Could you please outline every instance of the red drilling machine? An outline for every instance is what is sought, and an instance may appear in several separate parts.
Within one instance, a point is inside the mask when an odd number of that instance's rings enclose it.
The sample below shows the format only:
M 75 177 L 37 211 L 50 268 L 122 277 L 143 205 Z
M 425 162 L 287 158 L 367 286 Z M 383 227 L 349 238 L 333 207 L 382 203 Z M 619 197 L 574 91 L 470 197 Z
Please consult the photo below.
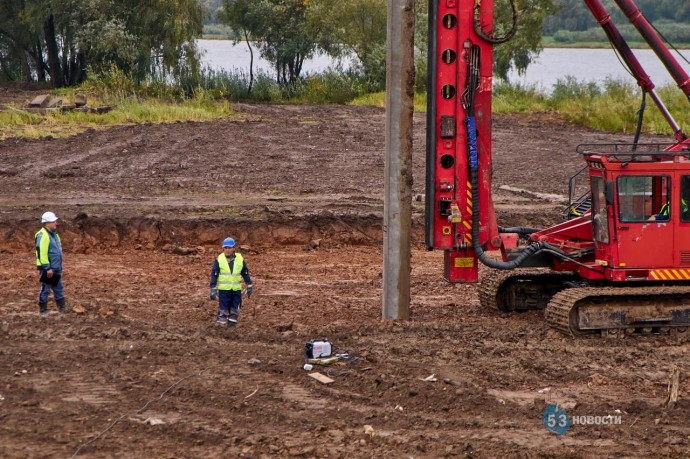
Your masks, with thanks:
M 573 154 L 582 154 L 589 177 L 589 191 L 578 199 L 571 198 L 565 221 L 545 230 L 527 227 L 503 228 L 497 224 L 491 192 L 492 161 L 491 116 L 493 47 L 509 38 L 516 30 L 518 13 L 513 0 L 514 27 L 503 37 L 493 36 L 493 0 L 430 0 L 429 71 L 427 124 L 426 243 L 429 249 L 444 249 L 444 278 L 450 282 L 478 282 L 479 262 L 491 268 L 481 280 L 479 291 L 481 305 L 507 312 L 542 309 L 549 325 L 573 335 L 596 333 L 619 336 L 632 333 L 687 332 L 690 321 L 690 142 L 659 98 L 650 79 L 619 32 L 600 0 L 584 0 L 628 69 L 634 75 L 645 96 L 649 95 L 675 134 L 668 144 L 645 144 L 638 142 L 639 130 L 630 144 L 580 145 Z M 690 78 L 663 43 L 660 36 L 631 0 L 614 0 L 658 56 L 686 96 L 690 99 Z M 501 257 L 488 256 L 488 251 L 500 251 Z

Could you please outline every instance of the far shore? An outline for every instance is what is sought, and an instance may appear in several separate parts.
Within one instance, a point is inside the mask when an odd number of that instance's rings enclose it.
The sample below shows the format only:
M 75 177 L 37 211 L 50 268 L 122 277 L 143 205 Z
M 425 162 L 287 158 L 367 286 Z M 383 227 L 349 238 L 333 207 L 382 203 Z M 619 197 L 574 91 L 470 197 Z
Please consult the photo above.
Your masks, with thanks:
M 545 48 L 567 48 L 594 49 L 607 49 L 611 47 L 610 42 L 575 42 L 569 43 L 555 42 L 550 37 L 546 37 L 542 42 L 542 46 Z M 235 39 L 231 36 L 220 34 L 205 34 L 199 39 L 208 40 L 223 40 L 234 41 Z M 631 49 L 649 49 L 648 43 L 635 41 L 636 42 L 627 42 Z M 678 44 L 674 43 L 673 46 L 678 49 L 685 50 L 690 49 L 690 43 Z M 238 42 L 242 42 L 245 40 L 238 40 Z

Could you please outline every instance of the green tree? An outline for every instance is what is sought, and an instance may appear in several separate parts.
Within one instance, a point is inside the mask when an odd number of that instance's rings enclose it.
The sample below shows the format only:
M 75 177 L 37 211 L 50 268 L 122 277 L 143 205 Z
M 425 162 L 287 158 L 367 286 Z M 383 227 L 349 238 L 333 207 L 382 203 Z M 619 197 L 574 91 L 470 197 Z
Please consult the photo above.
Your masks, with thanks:
M 270 62 L 276 70 L 278 83 L 282 85 L 294 84 L 300 77 L 304 60 L 310 58 L 316 50 L 316 41 L 310 34 L 306 22 L 306 16 L 309 0 L 255 0 L 242 3 L 240 8 L 236 8 L 235 2 L 228 0 L 223 0 L 226 11 L 222 16 L 223 21 L 231 21 L 234 26 L 246 31 L 246 35 L 251 37 L 258 42 L 259 51 L 263 58 Z
M 55 87 L 77 84 L 85 79 L 87 68 L 96 72 L 105 71 L 114 65 L 141 81 L 151 76 L 179 76 L 198 71 L 199 61 L 194 39 L 201 34 L 202 10 L 197 0 L 129 0 L 114 2 L 110 0 L 0 0 L 0 62 L 4 76 L 14 80 L 19 68 L 24 79 L 43 81 L 49 77 Z
M 312 36 L 316 37 L 319 48 L 323 50 L 331 56 L 337 58 L 355 54 L 362 66 L 363 73 L 373 90 L 381 88 L 385 85 L 385 69 L 387 18 L 387 0 L 352 0 L 348 1 L 336 0 L 312 0 L 308 12 L 308 23 Z
M 553 35 L 557 30 L 579 31 L 583 31 L 596 26 L 596 22 L 583 0 L 554 0 L 555 11 L 549 15 L 544 20 L 544 26 L 543 30 L 546 35 Z
M 31 69 L 32 65 L 39 65 L 41 72 L 44 68 L 33 61 L 37 58 L 35 47 L 38 38 L 35 33 L 30 33 L 20 19 L 20 13 L 22 6 L 22 2 L 14 0 L 0 0 L 0 69 L 3 79 L 10 80 L 17 80 L 22 79 L 28 81 L 32 79 Z
M 546 18 L 544 32 L 548 35 L 553 35 L 557 30 L 583 31 L 597 26 L 596 22 L 583 0 L 554 0 L 558 10 Z M 690 3 L 686 0 L 636 0 L 636 4 L 649 21 L 665 20 L 682 22 L 690 19 L 686 14 L 690 7 Z M 614 0 L 601 0 L 604 6 L 612 17 L 614 21 L 619 27 L 623 24 L 627 24 L 628 20 L 620 10 Z
M 518 29 L 514 36 L 507 42 L 494 47 L 494 74 L 507 81 L 509 69 L 514 68 L 520 75 L 524 72 L 532 61 L 543 49 L 541 42 L 544 19 L 558 8 L 553 4 L 553 0 L 517 0 L 518 16 Z M 512 23 L 512 10 L 508 0 L 496 0 L 494 8 L 495 27 L 498 36 L 510 27 Z
M 197 74 L 200 65 L 198 51 L 194 40 L 202 35 L 203 10 L 197 0 L 128 0 L 124 2 L 117 2 L 118 13 L 125 19 L 126 29 L 133 31 L 139 40 L 137 48 L 137 78 L 142 81 L 149 75 L 158 75 L 179 77 L 190 73 Z
M 222 22 L 218 15 L 222 13 L 222 6 L 223 0 L 199 0 L 201 5 L 204 10 L 204 24 L 214 24 L 220 22 Z
M 233 31 L 241 33 L 248 48 L 250 55 L 250 60 L 249 71 L 250 75 L 249 84 L 247 92 L 251 94 L 254 78 L 253 70 L 254 54 L 251 44 L 252 34 L 251 30 L 258 30 L 261 26 L 261 18 L 256 16 L 252 5 L 255 0 L 222 0 L 222 7 L 217 14 L 218 20 L 231 27 Z M 237 39 L 232 41 L 237 44 Z
M 319 40 L 319 46 L 330 54 L 337 56 L 343 53 L 354 53 L 362 64 L 364 74 L 369 82 L 377 82 L 382 87 L 385 80 L 386 12 L 387 0 L 354 0 L 347 2 L 336 0 L 313 0 L 309 14 L 311 26 Z M 494 70 L 497 76 L 506 79 L 510 69 L 515 68 L 519 73 L 523 72 L 541 50 L 542 29 L 545 17 L 556 10 L 552 0 L 516 0 L 519 14 L 519 28 L 511 40 L 494 47 Z M 416 0 L 415 5 L 415 61 L 418 68 L 416 86 L 419 90 L 425 86 L 428 34 L 428 0 Z M 510 30 L 513 21 L 510 0 L 495 0 L 494 9 L 494 25 L 492 33 L 498 37 Z

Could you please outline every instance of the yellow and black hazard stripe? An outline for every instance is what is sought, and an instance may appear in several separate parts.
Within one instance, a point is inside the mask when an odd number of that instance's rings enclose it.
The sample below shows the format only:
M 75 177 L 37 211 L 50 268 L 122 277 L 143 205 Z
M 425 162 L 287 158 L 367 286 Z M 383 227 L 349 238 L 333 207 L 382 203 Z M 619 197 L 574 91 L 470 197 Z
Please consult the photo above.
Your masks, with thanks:
M 472 227 L 472 217 L 473 213 L 472 196 L 472 190 L 470 181 L 467 182 L 466 192 L 467 196 L 466 203 L 466 212 L 469 217 L 462 221 L 466 231 L 464 235 L 464 242 L 469 245 L 473 244 L 472 243 L 472 233 L 471 235 Z M 481 227 L 481 220 L 479 223 Z
M 649 271 L 648 279 L 653 280 L 690 280 L 690 269 L 657 269 Z

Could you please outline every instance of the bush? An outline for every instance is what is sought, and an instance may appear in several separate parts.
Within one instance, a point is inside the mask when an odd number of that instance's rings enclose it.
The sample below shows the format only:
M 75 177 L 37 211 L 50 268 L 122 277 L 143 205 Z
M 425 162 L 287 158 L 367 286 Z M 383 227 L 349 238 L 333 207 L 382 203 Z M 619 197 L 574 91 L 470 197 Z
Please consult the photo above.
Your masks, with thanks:
M 556 84 L 554 86 L 551 96 L 551 100 L 556 102 L 567 99 L 581 100 L 586 99 L 591 99 L 601 94 L 601 91 L 595 82 L 583 82 L 578 81 L 572 76 L 568 75 L 563 79 L 558 79 Z
M 329 103 L 345 104 L 366 91 L 367 84 L 363 76 L 355 70 L 347 70 L 337 67 L 328 69 L 321 73 L 308 75 L 289 85 L 279 85 L 272 76 L 260 70 L 255 76 L 251 93 L 249 89 L 249 75 L 243 71 L 231 72 L 219 72 L 206 69 L 202 73 L 199 79 L 192 85 L 192 81 L 186 83 L 186 87 L 203 89 L 216 97 L 223 97 L 232 100 L 243 100 L 265 102 L 286 102 Z M 194 89 L 189 93 L 193 94 L 199 89 Z
M 218 23 L 213 24 L 205 24 L 203 27 L 203 37 L 219 37 L 237 40 L 243 38 L 241 34 L 239 34 L 232 30 L 229 26 Z
M 558 31 L 554 33 L 553 38 L 555 42 L 560 43 L 571 43 L 575 41 L 575 36 L 573 32 L 566 30 L 558 30 Z
M 386 78 L 386 43 L 382 44 L 376 44 L 370 53 L 362 59 L 360 70 L 367 86 L 366 88 L 367 92 L 373 92 L 385 90 Z
M 608 76 L 603 83 L 603 93 L 607 96 L 616 99 L 624 100 L 627 99 L 637 99 L 640 94 L 640 89 L 632 83 L 618 79 L 614 79 Z
M 496 113 L 509 112 L 526 112 L 537 111 L 546 109 L 546 95 L 534 85 L 530 86 L 524 86 L 520 84 L 510 84 L 506 82 L 498 82 L 494 85 L 493 92 L 493 98 L 492 108 Z
M 283 94 L 279 85 L 275 80 L 264 73 L 262 73 L 256 76 L 251 93 L 248 97 L 252 100 L 266 102 L 279 102 L 283 100 Z
M 96 92 L 102 94 L 105 99 L 112 98 L 110 99 L 121 100 L 136 96 L 138 86 L 131 75 L 125 73 L 119 68 L 113 64 L 108 67 L 108 70 L 101 72 L 95 72 L 90 69 L 87 70 L 87 79 L 83 85 L 84 90 L 90 92 Z
M 577 41 L 587 42 L 608 41 L 608 39 L 604 31 L 601 28 L 597 27 L 593 28 L 583 31 L 577 33 L 575 37 Z
M 357 86 L 359 82 L 356 74 L 351 72 L 345 72 L 341 69 L 327 69 L 325 72 L 308 77 L 304 89 L 304 97 L 307 102 L 312 103 L 329 103 L 344 104 L 355 98 L 358 94 Z
M 674 22 L 659 21 L 654 24 L 655 26 L 666 39 L 672 43 L 680 44 L 681 43 L 685 44 L 690 43 L 690 24 L 683 22 Z
M 152 76 L 138 86 L 133 77 L 112 66 L 108 71 L 97 74 L 90 73 L 85 88 L 117 101 L 146 97 L 181 102 L 188 100 L 218 100 L 272 102 L 277 103 L 286 102 L 329 103 L 345 104 L 357 97 L 371 91 L 370 87 L 378 87 L 379 83 L 364 75 L 361 67 L 345 70 L 340 67 L 330 68 L 320 73 L 308 75 L 289 85 L 279 85 L 273 76 L 264 71 L 256 71 L 250 92 L 250 81 L 249 74 L 242 70 L 225 71 L 212 69 L 207 67 L 198 72 L 182 72 L 174 76 Z M 382 69 L 385 87 L 385 64 Z

